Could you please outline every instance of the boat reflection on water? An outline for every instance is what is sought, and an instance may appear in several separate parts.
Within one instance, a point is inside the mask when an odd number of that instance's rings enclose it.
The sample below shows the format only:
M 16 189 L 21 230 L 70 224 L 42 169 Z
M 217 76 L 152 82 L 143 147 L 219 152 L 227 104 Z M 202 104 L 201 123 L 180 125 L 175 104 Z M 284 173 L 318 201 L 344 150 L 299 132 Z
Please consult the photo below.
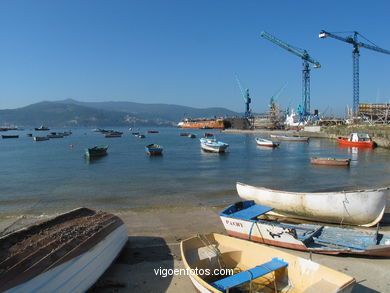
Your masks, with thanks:
M 95 164 L 100 163 L 108 156 L 92 157 L 87 156 L 83 157 L 85 158 L 85 163 L 88 164 Z

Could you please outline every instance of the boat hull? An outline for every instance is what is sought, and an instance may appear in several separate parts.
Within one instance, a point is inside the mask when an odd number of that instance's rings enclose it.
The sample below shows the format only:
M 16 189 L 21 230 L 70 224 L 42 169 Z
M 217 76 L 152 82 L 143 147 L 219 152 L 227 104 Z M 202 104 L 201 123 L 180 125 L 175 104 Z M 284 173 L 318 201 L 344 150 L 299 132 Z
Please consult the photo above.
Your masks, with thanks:
M 338 137 L 340 138 L 337 138 L 339 145 L 339 146 L 350 147 L 356 147 L 373 148 L 374 146 L 374 141 L 359 141 L 353 142 L 355 141 L 349 141 L 348 138 Z
M 236 186 L 238 194 L 242 199 L 249 200 L 254 200 L 256 203 L 268 206 L 273 207 L 278 215 L 311 220 L 321 222 L 367 226 L 374 226 L 382 219 L 385 209 L 389 192 L 389 188 L 384 188 L 368 190 L 347 191 L 341 192 L 311 193 L 305 193 L 289 192 L 269 189 L 261 187 L 257 187 L 237 182 Z
M 344 159 L 326 158 L 311 158 L 311 164 L 316 165 L 336 166 L 349 166 L 350 164 L 351 159 Z
M 195 121 L 188 120 L 179 122 L 178 127 L 186 129 L 224 129 L 225 127 L 224 122 L 221 118 L 216 120 L 193 120 Z

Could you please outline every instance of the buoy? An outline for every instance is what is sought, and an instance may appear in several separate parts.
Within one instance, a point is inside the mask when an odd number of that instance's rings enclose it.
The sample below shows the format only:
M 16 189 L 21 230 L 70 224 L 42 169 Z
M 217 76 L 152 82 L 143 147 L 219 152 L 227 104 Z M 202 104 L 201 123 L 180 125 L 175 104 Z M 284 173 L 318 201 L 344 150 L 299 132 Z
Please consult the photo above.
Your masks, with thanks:
M 70 148 L 74 148 L 74 145 L 72 144 L 71 143 Z

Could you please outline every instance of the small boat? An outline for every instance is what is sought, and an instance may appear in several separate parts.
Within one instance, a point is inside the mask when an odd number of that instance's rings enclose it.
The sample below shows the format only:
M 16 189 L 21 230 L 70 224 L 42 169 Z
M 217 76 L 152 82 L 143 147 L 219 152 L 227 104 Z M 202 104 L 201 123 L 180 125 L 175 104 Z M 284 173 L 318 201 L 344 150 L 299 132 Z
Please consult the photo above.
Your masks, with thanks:
M 60 133 L 58 133 L 64 136 L 68 136 L 72 134 L 72 131 L 65 131 Z
M 136 134 L 135 137 L 140 138 L 145 138 L 145 135 L 141 134 Z
M 62 133 L 51 132 L 49 135 L 46 136 L 49 138 L 63 138 L 64 136 L 63 137 Z
M 293 192 L 274 190 L 262 187 L 257 187 L 238 182 L 237 181 L 236 186 L 239 197 L 245 200 L 253 200 L 258 204 L 270 206 L 275 209 L 275 215 L 304 219 L 321 222 L 367 226 L 367 227 L 376 225 L 382 218 L 385 210 L 390 188 L 383 188 L 364 190 L 343 191 L 333 192 Z
M 107 138 L 109 138 L 122 137 L 123 133 L 124 132 L 111 131 L 113 132 L 109 132 L 105 133 L 104 137 L 105 136 Z
M 19 138 L 19 135 L 2 135 L 2 138 L 5 139 Z
M 220 213 L 220 217 L 225 228 L 228 234 L 236 237 L 253 241 L 277 246 L 287 248 L 324 254 L 349 254 L 371 256 L 390 257 L 390 236 L 386 236 L 377 232 L 370 232 L 326 226 L 309 224 L 297 224 L 285 222 L 277 222 L 272 215 L 267 214 L 274 209 L 267 206 L 256 204 L 252 201 L 243 201 L 231 205 Z
M 32 133 L 28 133 L 27 135 L 28 137 L 32 137 L 34 135 Z
M 145 148 L 147 155 L 151 156 L 162 155 L 163 149 L 163 147 L 159 145 L 155 144 L 150 144 L 145 147 Z
M 351 292 L 356 282 L 354 278 L 345 274 L 329 268 L 307 259 L 299 257 L 278 249 L 256 243 L 219 234 L 214 233 L 207 235 L 198 235 L 182 241 L 180 246 L 183 263 L 189 277 L 197 292 L 211 292 L 215 293 L 230 292 L 264 292 L 268 293 L 275 292 Z
M 49 137 L 45 136 L 42 137 L 36 136 L 32 138 L 34 139 L 32 140 L 37 141 L 44 141 L 49 140 Z
M 262 138 L 258 137 L 256 138 L 255 138 L 257 145 L 261 146 L 270 147 L 275 148 L 273 147 L 278 147 L 279 145 L 279 144 L 267 139 Z
M 229 145 L 226 143 L 219 141 L 217 141 L 214 135 L 215 134 L 206 133 L 204 138 L 201 138 L 200 141 L 201 146 L 202 150 L 209 152 L 214 152 L 218 153 L 225 152 L 225 151 Z
M 141 134 L 138 132 L 132 132 L 132 136 L 133 134 L 135 136 Z
M 159 133 L 159 131 L 153 130 L 148 130 L 147 133 Z
M 271 138 L 274 138 L 280 141 L 300 142 L 309 142 L 309 137 L 299 136 L 293 136 L 275 135 L 270 135 Z
M 338 137 L 337 139 L 340 146 L 351 147 L 364 147 L 373 148 L 375 143 L 368 134 L 364 133 L 351 133 L 349 138 L 343 137 Z
M 35 128 L 36 131 L 48 131 L 51 129 L 47 127 L 44 126 L 44 125 L 40 125 L 42 126 Z
M 17 231 L 0 238 L 0 244 L 2 248 L 0 254 L 0 292 L 85 292 L 91 287 L 111 264 L 128 240 L 127 229 L 122 220 L 118 217 L 102 211 L 96 211 L 86 208 L 79 208 L 48 220 Z
M 108 146 L 106 145 L 102 145 L 100 146 L 96 146 L 92 148 L 89 148 L 85 150 L 85 155 L 88 157 L 99 157 L 107 155 Z
M 196 135 L 194 134 L 188 134 L 188 136 L 186 137 L 191 138 L 196 138 Z
M 181 135 L 179 136 L 187 136 L 191 133 L 183 132 L 179 134 Z
M 351 159 L 345 159 L 326 157 L 312 157 L 311 160 L 311 164 L 316 165 L 335 166 L 349 166 L 350 164 Z

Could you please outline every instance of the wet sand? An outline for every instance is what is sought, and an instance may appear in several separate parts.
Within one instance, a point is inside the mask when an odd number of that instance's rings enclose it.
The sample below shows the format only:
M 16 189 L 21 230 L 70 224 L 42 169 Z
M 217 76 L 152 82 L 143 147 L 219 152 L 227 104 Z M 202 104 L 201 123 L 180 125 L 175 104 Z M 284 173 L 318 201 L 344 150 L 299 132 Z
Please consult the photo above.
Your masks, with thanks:
M 157 276 L 153 270 L 166 269 L 184 268 L 181 260 L 179 244 L 181 240 L 200 233 L 205 234 L 213 232 L 225 233 L 218 214 L 222 207 L 194 207 L 192 208 L 163 208 L 140 211 L 129 211 L 116 214 L 121 217 L 128 227 L 129 240 L 121 254 L 113 264 L 90 291 L 97 292 L 196 292 L 187 276 Z M 355 277 L 357 284 L 352 292 L 390 292 L 390 259 L 367 258 L 346 256 L 329 256 L 317 254 L 312 254 L 312 260 L 328 267 Z M 386 213 L 381 229 L 383 233 L 390 234 L 390 214 Z M 304 258 L 310 258 L 310 253 L 281 249 Z

